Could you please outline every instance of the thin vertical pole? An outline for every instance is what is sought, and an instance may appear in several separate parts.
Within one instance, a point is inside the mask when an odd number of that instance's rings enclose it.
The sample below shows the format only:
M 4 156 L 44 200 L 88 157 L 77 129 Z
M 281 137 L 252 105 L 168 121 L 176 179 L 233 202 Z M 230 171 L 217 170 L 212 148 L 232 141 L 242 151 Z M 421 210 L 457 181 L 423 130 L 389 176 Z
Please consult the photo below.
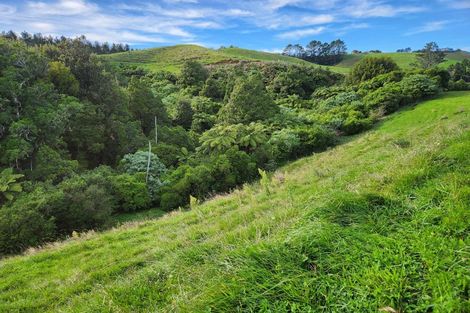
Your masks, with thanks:
M 148 182 L 150 168 L 151 156 L 151 141 L 149 141 L 149 145 L 148 158 L 147 167 L 146 182 Z

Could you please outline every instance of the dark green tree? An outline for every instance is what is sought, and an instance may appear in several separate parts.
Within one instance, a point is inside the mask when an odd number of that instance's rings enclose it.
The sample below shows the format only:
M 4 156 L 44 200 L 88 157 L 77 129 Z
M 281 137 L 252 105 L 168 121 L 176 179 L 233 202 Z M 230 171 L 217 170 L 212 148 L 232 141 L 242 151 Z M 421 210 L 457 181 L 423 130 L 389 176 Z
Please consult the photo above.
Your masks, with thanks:
M 350 82 L 356 84 L 366 81 L 375 77 L 379 75 L 387 73 L 398 70 L 399 68 L 397 64 L 394 60 L 389 57 L 366 57 L 355 64 L 351 70 L 349 77 Z
M 260 73 L 255 73 L 239 79 L 233 89 L 228 102 L 219 112 L 220 119 L 224 122 L 233 124 L 242 123 L 249 123 L 255 121 L 268 119 L 278 113 L 279 109 L 267 92 L 265 88 Z

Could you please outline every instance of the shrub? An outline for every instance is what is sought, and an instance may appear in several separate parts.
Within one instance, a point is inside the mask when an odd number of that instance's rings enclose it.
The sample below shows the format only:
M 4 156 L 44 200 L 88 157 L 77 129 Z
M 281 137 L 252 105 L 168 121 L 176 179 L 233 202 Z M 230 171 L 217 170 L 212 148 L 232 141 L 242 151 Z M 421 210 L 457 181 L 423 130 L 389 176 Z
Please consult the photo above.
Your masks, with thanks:
M 42 212 L 45 195 L 35 194 L 25 195 L 16 201 L 10 206 L 5 206 L 0 209 L 0 255 L 19 252 L 31 246 L 36 246 L 55 237 L 56 233 L 55 229 L 54 218 L 48 217 Z
M 404 75 L 405 74 L 401 71 L 395 71 L 388 73 L 379 75 L 369 80 L 362 82 L 359 86 L 359 88 L 357 92 L 362 96 L 364 96 L 371 92 L 380 88 L 384 86 L 385 84 L 394 82 L 398 82 L 402 80 Z
M 117 204 L 115 199 L 112 195 L 112 188 L 110 179 L 98 170 L 90 172 L 80 176 L 76 176 L 63 182 L 59 186 L 60 195 L 58 194 L 57 202 L 51 207 L 50 214 L 54 217 L 58 232 L 65 234 L 69 234 L 73 231 L 78 231 L 86 229 L 99 228 L 105 225 L 108 221 Z
M 351 83 L 356 84 L 366 81 L 375 77 L 382 74 L 388 73 L 394 71 L 399 70 L 399 68 L 395 61 L 389 57 L 366 57 L 355 64 L 351 70 L 350 74 L 349 79 Z
M 396 111 L 399 107 L 403 99 L 401 85 L 398 83 L 388 83 L 382 87 L 366 95 L 363 100 L 366 105 L 369 109 L 374 109 L 383 108 L 387 114 Z
M 150 205 L 150 198 L 145 181 L 145 175 L 138 175 L 122 174 L 117 176 L 112 177 L 112 182 L 114 194 L 118 203 L 118 211 L 126 212 L 135 211 L 141 209 L 148 208 Z
M 296 155 L 297 150 L 300 145 L 300 139 L 298 134 L 292 129 L 285 128 L 274 132 L 268 142 L 273 150 L 273 156 L 276 160 L 283 161 L 287 160 Z
M 295 133 L 300 139 L 301 144 L 298 150 L 299 155 L 306 155 L 314 151 L 319 151 L 324 149 L 331 145 L 335 142 L 335 133 L 325 127 L 317 125 L 312 126 L 304 126 L 294 129 Z
M 406 76 L 400 83 L 403 95 L 406 98 L 407 102 L 411 102 L 437 94 L 439 91 L 437 84 L 434 80 L 425 75 L 419 74 L 414 75 Z
M 470 90 L 470 83 L 465 82 L 463 79 L 460 79 L 460 80 L 453 82 L 455 81 L 450 81 L 449 84 L 449 89 L 452 90 L 459 91 Z
M 372 127 L 372 123 L 371 119 L 367 118 L 366 119 L 362 113 L 363 112 L 354 111 L 350 111 L 347 118 L 345 119 L 340 128 L 345 134 L 350 135 L 356 134 L 360 132 L 371 128 Z

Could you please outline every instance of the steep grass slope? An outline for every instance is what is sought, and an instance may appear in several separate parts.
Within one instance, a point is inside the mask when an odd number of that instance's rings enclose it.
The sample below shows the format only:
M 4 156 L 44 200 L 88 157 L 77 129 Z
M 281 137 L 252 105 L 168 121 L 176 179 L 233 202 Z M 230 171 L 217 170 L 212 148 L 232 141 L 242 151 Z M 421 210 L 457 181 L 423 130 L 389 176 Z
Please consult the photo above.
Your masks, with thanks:
M 277 61 L 296 64 L 304 64 L 310 66 L 319 66 L 296 58 L 273 53 L 237 48 L 227 48 L 215 50 L 195 45 L 177 45 L 167 47 L 146 49 L 99 56 L 115 65 L 123 64 L 140 66 L 152 71 L 163 70 L 174 72 L 178 72 L 185 61 L 190 60 L 194 60 L 206 65 L 213 64 L 220 64 L 236 62 L 241 60 L 250 61 L 259 61 L 268 62 Z M 344 69 L 339 69 L 338 72 L 344 72 Z M 335 70 L 332 66 L 327 68 Z
M 322 312 L 376 312 L 380 309 L 401 312 L 468 312 L 469 273 L 468 268 L 469 247 L 470 151 L 470 92 L 452 92 L 394 114 L 371 131 L 349 139 L 337 147 L 294 162 L 275 173 L 270 183 L 249 185 L 229 195 L 217 197 L 186 212 L 174 212 L 159 219 L 129 225 L 100 234 L 90 234 L 25 255 L 0 261 L 0 312 Z

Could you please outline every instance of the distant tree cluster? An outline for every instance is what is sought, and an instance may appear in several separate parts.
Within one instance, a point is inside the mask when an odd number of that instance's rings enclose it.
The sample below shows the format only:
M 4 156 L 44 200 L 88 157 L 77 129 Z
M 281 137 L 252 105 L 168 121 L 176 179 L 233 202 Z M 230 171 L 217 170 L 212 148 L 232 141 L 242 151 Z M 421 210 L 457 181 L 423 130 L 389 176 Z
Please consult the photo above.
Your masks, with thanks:
M 7 39 L 14 40 L 22 41 L 28 46 L 54 45 L 73 40 L 64 36 L 56 37 L 49 35 L 44 35 L 40 33 L 31 34 L 25 31 L 20 34 L 17 34 L 11 30 L 7 32 L 4 31 L 0 33 L 0 37 L 3 37 Z M 93 53 L 100 54 L 107 54 L 130 51 L 130 47 L 128 44 L 116 43 L 111 43 L 111 44 L 107 42 L 101 43 L 97 41 L 93 42 L 87 40 L 85 36 L 80 36 L 79 38 L 82 43 L 90 49 Z
M 412 51 L 413 50 L 409 47 L 406 48 L 398 49 L 397 48 L 396 52 L 401 53 L 411 53 Z
M 333 65 L 339 63 L 343 58 L 347 51 L 347 47 L 343 41 L 338 39 L 329 43 L 316 40 L 311 41 L 305 48 L 299 44 L 290 44 L 284 49 L 282 54 L 306 60 L 307 61 L 323 65 Z

